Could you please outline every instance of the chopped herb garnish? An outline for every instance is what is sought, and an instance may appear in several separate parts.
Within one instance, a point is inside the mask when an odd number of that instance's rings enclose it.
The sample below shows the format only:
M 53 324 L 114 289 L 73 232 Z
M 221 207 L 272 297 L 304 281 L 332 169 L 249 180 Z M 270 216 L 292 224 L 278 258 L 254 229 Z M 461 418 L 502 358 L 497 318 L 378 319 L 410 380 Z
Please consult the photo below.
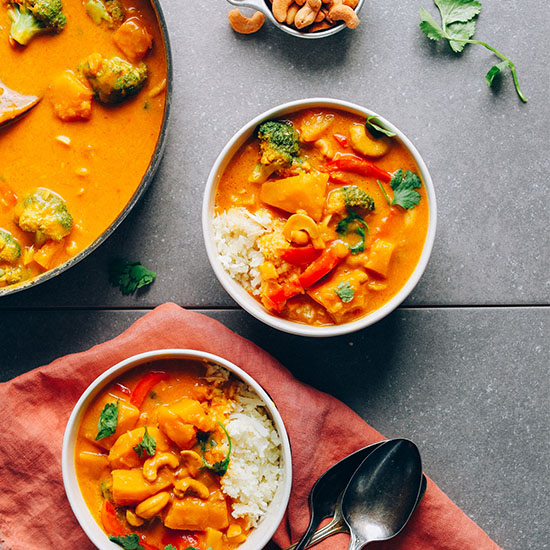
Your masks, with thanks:
M 484 42 L 472 39 L 476 30 L 476 24 L 475 19 L 481 11 L 481 2 L 474 0 L 433 0 L 441 15 L 441 26 L 424 8 L 420 8 L 419 14 L 421 18 L 420 29 L 432 40 L 437 41 L 441 39 L 446 39 L 454 53 L 460 53 L 468 43 L 480 45 L 491 51 L 502 61 L 491 68 L 486 75 L 485 79 L 488 86 L 492 86 L 495 76 L 501 72 L 509 68 L 512 75 L 517 94 L 523 102 L 527 101 L 520 88 L 514 63 L 508 58 L 491 46 Z
M 109 266 L 109 280 L 112 285 L 119 287 L 123 295 L 128 295 L 132 294 L 138 289 L 153 283 L 156 277 L 156 273 L 151 271 L 143 266 L 138 262 L 132 262 L 122 259 L 114 259 Z
M 140 543 L 139 545 L 140 540 L 139 535 L 135 533 L 132 533 L 127 535 L 121 536 L 110 536 L 109 540 L 118 544 L 125 550 L 146 550 Z
M 345 218 L 339 221 L 335 230 L 340 234 L 345 235 L 349 233 L 349 226 L 354 223 L 355 227 L 354 232 L 361 237 L 360 241 L 354 245 L 348 247 L 352 254 L 357 254 L 364 251 L 365 241 L 365 237 L 369 230 L 368 226 L 361 216 L 348 208 L 349 215 Z
M 206 452 L 217 445 L 216 441 L 210 438 L 209 434 L 206 432 L 197 432 L 197 439 L 201 448 L 203 465 L 202 468 L 207 468 L 219 476 L 223 476 L 226 472 L 230 462 L 231 446 L 232 446 L 231 439 L 224 425 L 220 422 L 218 422 L 227 437 L 228 443 L 228 452 L 224 460 L 215 463 L 211 465 L 207 461 L 205 457 Z
M 163 548 L 165 549 L 163 550 L 176 550 L 178 549 L 174 546 L 170 544 L 169 544 Z M 190 548 L 194 548 L 192 547 L 187 547 Z
M 343 303 L 348 303 L 352 301 L 355 293 L 355 291 L 351 286 L 349 282 L 341 282 L 334 290 L 337 295 Z
M 95 438 L 96 441 L 112 435 L 115 433 L 117 427 L 119 406 L 118 401 L 115 403 L 107 403 L 104 407 L 100 415 L 98 422 L 98 432 Z
M 366 128 L 373 133 L 383 134 L 389 137 L 393 137 L 397 135 L 393 132 L 381 126 L 381 121 L 374 115 L 369 115 L 365 122 Z
M 138 455 L 141 459 L 144 455 L 144 453 L 151 457 L 155 456 L 156 448 L 156 441 L 153 437 L 148 434 L 147 426 L 146 425 L 143 438 L 133 449 Z
M 418 175 L 408 169 L 403 174 L 403 170 L 399 169 L 394 174 L 390 182 L 390 184 L 394 192 L 393 199 L 390 199 L 379 180 L 377 182 L 388 204 L 392 206 L 395 205 L 400 206 L 405 209 L 411 209 L 419 204 L 421 197 L 420 193 L 415 189 L 420 189 L 422 185 L 421 181 Z
M 105 500 L 112 501 L 112 493 L 110 488 L 105 480 L 100 483 L 100 489 L 102 497 Z

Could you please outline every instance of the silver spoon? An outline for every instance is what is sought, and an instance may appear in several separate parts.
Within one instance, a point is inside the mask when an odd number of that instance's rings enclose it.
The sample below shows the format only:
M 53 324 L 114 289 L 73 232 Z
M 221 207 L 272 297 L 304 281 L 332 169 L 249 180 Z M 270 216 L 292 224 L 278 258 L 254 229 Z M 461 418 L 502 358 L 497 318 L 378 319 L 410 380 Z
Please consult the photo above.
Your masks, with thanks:
M 302 550 L 307 547 L 314 532 L 323 519 L 334 516 L 334 519 L 316 533 L 317 542 L 330 535 L 348 529 L 343 520 L 338 505 L 344 490 L 354 472 L 368 455 L 384 442 L 380 442 L 362 448 L 341 460 L 324 473 L 316 482 L 312 488 L 309 497 L 310 521 L 307 529 L 299 541 L 285 550 Z
M 423 478 L 420 454 L 415 444 L 405 439 L 395 439 L 384 443 L 367 456 L 353 476 L 345 491 L 342 503 L 342 513 L 351 535 L 349 550 L 360 550 L 369 542 L 386 540 L 398 534 L 408 521 L 416 506 L 421 490 Z
M 352 475 L 363 460 L 384 442 L 379 442 L 359 450 L 338 462 L 320 477 L 313 487 L 310 493 L 309 502 L 311 517 L 308 528 L 300 540 L 296 543 L 286 548 L 285 550 L 295 550 L 311 547 L 332 535 L 342 532 L 349 533 L 349 529 L 343 518 L 342 511 L 342 501 L 344 490 Z M 426 478 L 422 475 L 422 487 L 416 505 L 420 503 L 426 489 Z M 330 522 L 313 533 L 316 526 L 324 519 L 333 516 Z

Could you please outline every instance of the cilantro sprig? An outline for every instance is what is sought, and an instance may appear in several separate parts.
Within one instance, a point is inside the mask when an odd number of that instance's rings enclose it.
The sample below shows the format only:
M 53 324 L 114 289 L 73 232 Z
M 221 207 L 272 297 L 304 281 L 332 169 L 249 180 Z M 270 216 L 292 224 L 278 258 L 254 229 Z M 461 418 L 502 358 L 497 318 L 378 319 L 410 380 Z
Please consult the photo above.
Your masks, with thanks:
M 339 221 L 336 228 L 337 233 L 344 235 L 348 234 L 351 224 L 355 225 L 354 232 L 360 236 L 360 240 L 354 245 L 348 247 L 350 251 L 354 255 L 364 251 L 365 243 L 365 238 L 369 231 L 368 225 L 359 214 L 347 207 L 348 211 L 348 216 Z
M 156 273 L 146 268 L 138 262 L 131 262 L 127 260 L 118 258 L 112 261 L 109 266 L 109 280 L 112 286 L 118 286 L 123 295 L 130 295 L 140 288 L 152 284 L 156 278 Z
M 378 118 L 377 116 L 373 115 L 369 115 L 365 121 L 365 125 L 370 131 L 374 130 L 374 133 L 380 133 L 385 135 L 389 137 L 393 137 L 397 135 L 393 132 L 381 126 L 382 122 Z
M 352 301 L 355 293 L 355 290 L 351 287 L 350 283 L 346 281 L 347 282 L 340 282 L 338 286 L 334 290 L 337 295 L 343 303 L 348 303 Z
M 132 533 L 127 535 L 121 536 L 110 536 L 109 540 L 119 545 L 126 550 L 146 550 L 140 543 L 139 535 L 135 533 Z
M 478 0 L 433 0 L 440 13 L 441 19 L 441 25 L 439 25 L 429 12 L 421 7 L 419 13 L 421 19 L 420 28 L 431 40 L 438 41 L 442 39 L 448 40 L 449 45 L 455 53 L 461 53 L 466 44 L 479 44 L 492 52 L 503 61 L 490 68 L 485 77 L 487 85 L 491 87 L 496 76 L 506 69 L 510 69 L 517 94 L 524 103 L 527 99 L 522 92 L 519 85 L 515 64 L 506 56 L 485 42 L 473 39 L 476 29 L 476 17 L 480 14 L 482 5 Z
M 118 401 L 115 403 L 107 403 L 104 407 L 100 415 L 97 426 L 98 432 L 95 438 L 96 441 L 112 435 L 115 433 L 118 421 L 119 404 Z
M 149 435 L 148 430 L 146 425 L 145 428 L 144 435 L 142 439 L 133 449 L 141 459 L 145 453 L 150 457 L 154 457 L 156 450 L 156 442 L 155 438 Z
M 381 182 L 378 179 L 377 182 L 387 202 L 391 206 L 396 205 L 406 209 L 412 209 L 420 203 L 421 196 L 416 189 L 420 189 L 422 185 L 420 178 L 417 174 L 407 169 L 403 174 L 403 170 L 399 169 L 394 174 L 390 182 L 390 184 L 394 192 L 393 199 L 390 199 Z
M 228 453 L 224 459 L 213 464 L 209 464 L 205 457 L 205 454 L 208 450 L 217 445 L 216 441 L 210 438 L 209 432 L 198 432 L 197 437 L 202 453 L 203 469 L 205 468 L 210 470 L 218 476 L 223 476 L 227 471 L 230 461 L 230 457 L 232 446 L 231 439 L 224 425 L 220 422 L 218 422 L 227 437 L 228 443 Z

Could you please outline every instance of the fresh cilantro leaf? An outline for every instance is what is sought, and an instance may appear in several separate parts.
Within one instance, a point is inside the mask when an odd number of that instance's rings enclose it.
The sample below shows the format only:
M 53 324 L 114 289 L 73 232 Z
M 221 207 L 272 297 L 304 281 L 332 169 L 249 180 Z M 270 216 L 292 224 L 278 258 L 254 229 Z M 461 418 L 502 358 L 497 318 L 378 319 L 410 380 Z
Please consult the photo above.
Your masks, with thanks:
M 149 457 L 154 457 L 156 450 L 156 441 L 153 437 L 148 434 L 147 425 L 145 428 L 144 435 L 142 439 L 133 449 L 138 455 L 141 459 L 146 452 Z
M 114 259 L 109 266 L 109 280 L 112 286 L 118 286 L 123 295 L 128 295 L 133 294 L 136 290 L 154 282 L 156 277 L 156 273 L 147 269 L 138 262 L 132 262 L 122 259 Z
M 211 464 L 208 463 L 205 457 L 205 454 L 208 449 L 208 444 L 211 448 L 217 445 L 214 440 L 210 440 L 208 433 L 202 432 L 197 432 L 197 439 L 201 448 L 203 465 L 202 467 L 210 470 L 218 476 L 223 476 L 226 472 L 230 462 L 230 457 L 232 445 L 231 439 L 224 425 L 220 422 L 218 422 L 227 437 L 228 443 L 228 452 L 224 460 Z
M 482 5 L 478 0 L 433 0 L 441 15 L 441 24 L 440 26 L 427 10 L 421 7 L 419 13 L 421 21 L 420 26 L 421 30 L 432 40 L 446 39 L 454 53 L 462 52 L 466 44 L 478 44 L 489 50 L 503 61 L 490 69 L 485 78 L 488 86 L 492 86 L 495 75 L 509 68 L 512 75 L 515 88 L 518 95 L 523 102 L 527 100 L 520 88 L 514 63 L 507 57 L 485 42 L 473 39 L 476 29 L 475 18 L 480 14 Z
M 171 544 L 169 544 L 165 546 L 164 550 L 177 550 L 177 548 Z M 193 550 L 194 550 L 193 547 L 187 547 L 190 548 Z
M 394 196 L 391 205 L 398 205 L 405 209 L 411 209 L 420 203 L 421 195 L 415 190 L 421 188 L 422 184 L 420 179 L 417 174 L 407 169 L 403 175 L 403 171 L 401 169 L 396 171 L 391 180 L 390 184 L 394 192 Z
M 112 435 L 115 433 L 117 427 L 119 406 L 118 401 L 115 403 L 107 403 L 104 407 L 100 415 L 98 422 L 98 432 L 95 438 L 96 441 Z
M 118 544 L 125 550 L 146 550 L 140 543 L 139 545 L 140 540 L 139 535 L 135 533 L 133 533 L 123 536 L 110 536 L 109 540 Z
M 510 63 L 507 59 L 497 64 L 490 68 L 485 77 L 486 83 L 487 81 L 488 86 L 492 86 L 494 78 L 502 71 L 510 67 Z
M 335 288 L 335 292 L 343 303 L 348 303 L 352 301 L 355 293 L 355 290 L 351 287 L 350 283 L 346 281 L 347 282 L 342 282 Z
M 100 483 L 100 488 L 101 494 L 104 500 L 112 501 L 112 493 L 110 488 L 105 480 Z
M 369 230 L 368 226 L 361 216 L 354 211 L 348 208 L 348 216 L 338 222 L 336 229 L 337 233 L 344 235 L 348 234 L 350 225 L 354 223 L 355 227 L 354 232 L 361 237 L 360 241 L 354 245 L 348 247 L 352 254 L 357 254 L 364 251 L 365 241 L 365 237 Z
M 365 124 L 369 130 L 373 129 L 374 131 L 385 135 L 389 137 L 393 137 L 397 135 L 396 134 L 384 128 L 379 124 L 382 124 L 378 118 L 374 115 L 369 115 L 366 120 Z

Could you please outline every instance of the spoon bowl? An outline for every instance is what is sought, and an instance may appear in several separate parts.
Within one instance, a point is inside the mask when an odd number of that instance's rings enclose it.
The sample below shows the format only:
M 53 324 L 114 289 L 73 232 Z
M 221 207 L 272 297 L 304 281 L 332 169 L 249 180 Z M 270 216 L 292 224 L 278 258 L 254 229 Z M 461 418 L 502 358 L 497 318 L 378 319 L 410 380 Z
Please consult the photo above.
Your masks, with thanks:
M 416 507 L 422 488 L 423 478 L 420 454 L 415 444 L 405 439 L 396 439 L 385 442 L 368 455 L 354 474 L 345 491 L 342 503 L 342 514 L 351 534 L 350 550 L 360 550 L 369 542 L 386 540 L 395 536 L 402 530 Z
M 0 128 L 20 118 L 37 104 L 41 98 L 30 95 L 24 95 L 14 90 L 9 88 L 0 80 Z

